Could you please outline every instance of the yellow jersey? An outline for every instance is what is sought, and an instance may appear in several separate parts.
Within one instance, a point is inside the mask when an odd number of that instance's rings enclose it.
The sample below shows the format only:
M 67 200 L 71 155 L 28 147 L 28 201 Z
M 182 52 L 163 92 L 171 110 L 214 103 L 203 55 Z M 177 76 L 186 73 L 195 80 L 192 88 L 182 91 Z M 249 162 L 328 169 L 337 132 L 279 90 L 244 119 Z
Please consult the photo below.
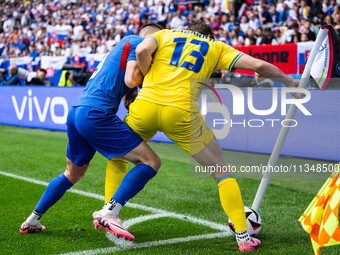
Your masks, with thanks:
M 212 73 L 218 70 L 227 70 L 232 71 L 237 60 L 241 57 L 242 53 L 222 42 L 210 38 L 194 31 L 176 29 L 172 30 L 164 29 L 150 36 L 156 41 L 158 47 L 154 55 L 152 64 L 150 70 L 144 78 L 143 87 L 139 93 L 137 99 L 140 99 L 163 105 L 178 107 L 188 111 L 193 109 L 190 104 L 198 99 L 203 86 L 195 82 L 198 78 L 202 81 L 209 79 Z M 194 107 L 194 111 L 198 110 L 198 107 Z

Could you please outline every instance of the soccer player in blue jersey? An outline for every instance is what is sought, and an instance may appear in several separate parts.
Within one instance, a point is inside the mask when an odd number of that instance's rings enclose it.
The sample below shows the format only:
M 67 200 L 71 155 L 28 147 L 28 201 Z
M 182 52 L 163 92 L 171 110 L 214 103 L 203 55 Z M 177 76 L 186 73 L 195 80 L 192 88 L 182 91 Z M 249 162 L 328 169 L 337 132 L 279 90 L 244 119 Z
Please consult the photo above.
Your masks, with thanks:
M 114 201 L 120 201 L 117 205 L 108 204 L 97 214 L 94 222 L 95 226 L 132 241 L 135 237 L 125 229 L 115 211 L 120 209 L 121 205 L 138 193 L 150 179 L 156 175 L 161 163 L 159 158 L 145 142 L 125 123 L 116 116 L 121 99 L 130 89 L 142 83 L 143 77 L 137 64 L 135 50 L 138 44 L 142 42 L 144 37 L 148 36 L 161 29 L 156 24 L 150 24 L 143 27 L 139 36 L 128 36 L 123 38 L 102 60 L 89 80 L 83 93 L 74 103 L 68 115 L 67 122 L 67 133 L 69 141 L 67 148 L 67 166 L 65 172 L 50 182 L 33 212 L 20 227 L 20 233 L 32 233 L 47 229 L 39 223 L 42 215 L 62 197 L 66 191 L 83 177 L 96 150 L 110 160 L 118 156 L 137 165 L 124 176 L 125 185 L 119 195 L 113 197 Z

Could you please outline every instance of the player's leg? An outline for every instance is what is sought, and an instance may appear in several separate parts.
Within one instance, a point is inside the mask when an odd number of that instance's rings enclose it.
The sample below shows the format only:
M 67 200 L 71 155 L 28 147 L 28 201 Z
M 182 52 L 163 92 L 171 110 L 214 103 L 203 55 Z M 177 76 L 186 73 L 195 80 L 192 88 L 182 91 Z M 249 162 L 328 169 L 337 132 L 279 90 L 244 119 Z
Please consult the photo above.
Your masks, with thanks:
M 124 206 L 127 201 L 129 200 L 142 190 L 148 181 L 150 181 L 156 174 L 160 167 L 161 163 L 159 158 L 145 142 L 142 142 L 140 145 L 131 151 L 121 157 L 137 165 L 129 171 L 125 176 L 122 182 L 110 201 L 111 204 L 114 203 L 118 205 Z M 120 209 L 118 210 L 112 210 L 111 214 L 118 215 Z
M 235 227 L 236 237 L 239 247 L 240 251 L 249 251 L 260 245 L 260 240 L 250 237 L 247 231 L 247 226 L 244 208 L 244 206 L 241 195 L 240 189 L 236 180 L 229 172 L 221 171 L 216 171 L 211 173 L 212 177 L 217 181 L 217 185 L 219 190 L 219 194 L 222 207 L 225 212 L 232 221 Z M 192 156 L 195 160 L 203 166 L 220 166 L 220 169 L 227 169 L 227 166 L 223 158 L 222 151 L 220 147 L 216 138 L 214 137 L 212 141 L 200 152 Z
M 92 136 L 88 138 L 88 142 L 100 153 L 109 159 L 116 157 L 128 160 L 137 165 L 127 173 L 117 191 L 109 203 L 105 205 L 103 209 L 93 214 L 94 219 L 93 223 L 95 226 L 108 231 L 119 236 L 132 240 L 134 238 L 122 225 L 118 215 L 120 210 L 130 198 L 136 195 L 157 172 L 160 166 L 160 159 L 142 139 L 125 123 L 121 121 L 118 117 L 113 114 L 106 114 L 104 119 L 102 113 L 92 108 L 88 115 L 90 119 L 100 119 L 100 125 L 88 125 L 84 128 L 80 130 L 80 134 L 91 132 Z
M 73 107 L 68 115 L 67 126 L 67 133 L 69 138 L 69 142 L 67 150 L 67 166 L 65 172 L 54 179 L 50 182 L 32 214 L 27 219 L 20 228 L 20 233 L 27 233 L 40 232 L 46 228 L 40 224 L 40 220 L 43 214 L 61 198 L 67 190 L 71 188 L 75 183 L 83 177 L 88 167 L 88 165 L 93 156 L 95 151 L 79 133 L 75 127 L 75 110 Z
M 155 154 L 149 146 L 144 141 L 134 149 L 121 157 L 137 165 L 127 173 L 123 179 L 119 187 L 108 203 L 104 205 L 103 209 L 93 214 L 93 224 L 98 228 L 103 229 L 116 235 L 116 236 L 125 238 L 132 241 L 135 237 L 123 227 L 122 222 L 119 218 L 120 211 L 127 201 L 128 201 L 140 192 L 144 187 L 156 174 L 161 164 L 159 157 Z
M 110 160 L 108 160 L 106 169 L 105 186 L 105 203 L 108 203 L 111 199 L 113 195 L 117 190 L 127 172 L 128 166 L 128 161 L 124 159 L 117 157 Z
M 163 111 L 161 122 L 161 130 L 174 142 L 194 158 L 203 166 L 213 166 L 220 165 L 222 170 L 226 164 L 223 158 L 222 151 L 210 128 L 207 127 L 202 117 L 198 111 L 190 113 L 174 107 L 165 107 Z M 244 237 L 245 240 L 251 241 L 249 234 L 248 236 L 244 207 L 239 187 L 235 179 L 227 172 L 216 172 L 212 173 L 212 176 L 217 182 L 221 203 L 224 210 L 234 223 L 237 232 L 238 244 L 243 245 L 241 238 Z M 252 250 L 254 244 L 249 244 L 246 249 Z M 257 239 L 255 243 L 257 244 Z
M 154 175 L 159 168 L 161 163 L 159 158 L 145 142 L 142 143 L 132 150 L 121 157 L 111 159 L 111 162 L 118 162 L 118 160 L 125 159 L 137 165 L 127 173 L 118 189 L 113 196 L 109 204 L 119 205 L 112 209 L 111 214 L 119 215 L 118 214 L 122 205 L 123 207 L 127 201 L 137 194 Z M 158 110 L 154 105 L 146 101 L 141 100 L 137 100 L 130 105 L 130 113 L 125 117 L 124 121 L 128 124 L 129 128 L 139 135 L 144 141 L 148 141 L 153 137 L 156 132 L 157 127 L 150 125 L 150 121 L 157 122 Z M 121 164 L 110 164 L 111 171 L 119 172 L 120 170 L 116 168 L 123 165 Z M 136 109 L 143 109 L 143 116 L 140 116 L 141 112 Z
M 185 150 L 199 163 L 203 166 L 213 166 L 220 165 L 221 169 L 225 169 L 226 164 L 223 158 L 222 151 L 217 141 L 214 137 L 212 130 L 208 127 L 206 125 L 202 117 L 199 113 L 191 113 L 172 107 L 167 107 L 164 111 L 164 120 L 162 120 L 162 129 L 168 137 Z M 247 229 L 244 207 L 242 200 L 240 191 L 236 181 L 228 172 L 216 172 L 211 173 L 213 177 L 218 183 L 219 190 L 222 206 L 226 213 L 230 217 L 234 224 L 237 232 L 246 231 Z M 174 124 L 171 127 L 171 119 Z M 168 122 L 165 118 L 170 118 Z
M 146 142 L 150 140 L 154 136 L 157 131 L 155 127 L 150 130 L 149 125 L 147 127 L 140 121 L 146 118 L 146 121 L 154 121 L 157 116 L 155 107 L 148 105 L 148 102 L 141 100 L 137 100 L 136 103 L 131 103 L 131 110 L 132 114 L 128 113 L 125 117 L 124 120 L 125 123 Z M 105 188 L 105 203 L 109 202 L 121 183 L 124 177 L 127 172 L 127 165 L 128 161 L 119 157 L 115 157 L 108 161 L 106 169 Z M 136 111 L 139 109 L 144 109 L 143 116 L 140 116 L 140 111 Z M 145 109 L 149 109 L 146 112 Z
M 124 122 L 127 123 L 130 128 L 146 142 L 150 140 L 154 136 L 157 131 L 157 127 L 151 126 L 150 127 L 150 123 L 154 124 L 157 120 L 157 113 L 158 109 L 152 104 L 146 101 L 141 100 L 137 100 L 130 105 L 130 113 L 128 113 L 124 119 Z M 116 157 L 108 162 L 106 171 L 105 198 L 106 203 L 110 200 L 117 189 L 115 187 L 119 186 L 122 180 L 123 179 L 115 180 L 112 178 L 119 174 L 119 177 L 123 178 L 127 170 L 127 160 L 125 160 L 120 157 Z M 124 166 L 123 162 L 126 162 Z M 143 109 L 143 111 L 140 110 Z

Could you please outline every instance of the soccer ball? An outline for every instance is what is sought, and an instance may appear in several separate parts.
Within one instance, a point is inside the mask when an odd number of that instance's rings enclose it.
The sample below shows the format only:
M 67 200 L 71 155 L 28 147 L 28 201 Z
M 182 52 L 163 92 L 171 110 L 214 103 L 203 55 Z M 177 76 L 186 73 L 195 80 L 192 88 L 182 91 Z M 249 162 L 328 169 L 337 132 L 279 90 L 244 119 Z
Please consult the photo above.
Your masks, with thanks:
M 260 232 L 261 226 L 261 219 L 259 214 L 258 213 L 258 212 L 251 208 L 244 206 L 246 216 L 248 233 L 253 237 L 255 237 Z M 229 218 L 228 224 L 232 233 L 235 235 L 235 229 L 233 224 L 231 220 Z

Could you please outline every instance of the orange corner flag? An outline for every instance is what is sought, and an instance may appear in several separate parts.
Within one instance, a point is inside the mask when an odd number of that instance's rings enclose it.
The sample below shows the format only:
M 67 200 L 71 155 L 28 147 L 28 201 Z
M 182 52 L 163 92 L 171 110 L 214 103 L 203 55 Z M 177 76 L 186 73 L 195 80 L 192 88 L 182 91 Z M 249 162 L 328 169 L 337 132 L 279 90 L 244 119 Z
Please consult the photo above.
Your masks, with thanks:
M 299 219 L 305 231 L 309 233 L 312 242 L 313 248 L 315 254 L 320 255 L 320 248 L 333 245 L 340 244 L 340 232 L 338 215 L 339 211 L 340 199 L 340 173 L 339 169 L 333 172 L 331 176 L 329 177 L 316 196 Z

